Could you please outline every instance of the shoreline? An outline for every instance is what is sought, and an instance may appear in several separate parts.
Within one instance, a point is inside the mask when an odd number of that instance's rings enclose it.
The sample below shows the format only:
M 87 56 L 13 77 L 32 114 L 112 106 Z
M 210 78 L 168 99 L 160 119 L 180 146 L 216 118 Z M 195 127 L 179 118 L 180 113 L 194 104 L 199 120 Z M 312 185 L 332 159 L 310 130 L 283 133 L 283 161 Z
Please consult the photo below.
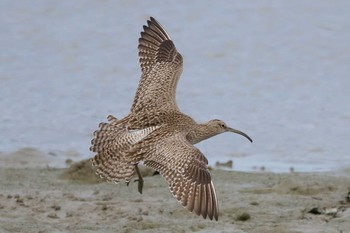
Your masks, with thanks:
M 63 168 L 67 168 L 72 163 L 81 161 L 85 159 L 91 158 L 94 156 L 92 152 L 89 156 L 84 156 L 74 150 L 60 151 L 62 150 L 52 150 L 46 151 L 31 147 L 25 147 L 12 151 L 0 151 L 0 167 L 6 167 L 10 166 L 17 167 L 42 167 Z M 296 173 L 301 173 L 316 172 L 314 173 L 331 172 L 345 169 L 349 166 L 343 164 L 335 167 L 330 165 L 328 169 L 315 166 L 311 169 L 310 165 L 306 165 L 303 167 L 297 166 L 293 163 L 289 164 L 282 162 L 277 162 L 273 160 L 264 159 L 264 162 L 252 156 L 247 156 L 237 155 L 237 157 L 234 156 L 221 160 L 217 158 L 207 157 L 209 161 L 209 166 L 215 169 L 221 169 L 229 171 L 256 172 L 269 172 L 279 174 L 298 172 Z M 242 160 L 244 156 L 248 160 Z M 250 161 L 248 166 L 246 161 Z M 276 167 L 280 167 L 277 170 Z

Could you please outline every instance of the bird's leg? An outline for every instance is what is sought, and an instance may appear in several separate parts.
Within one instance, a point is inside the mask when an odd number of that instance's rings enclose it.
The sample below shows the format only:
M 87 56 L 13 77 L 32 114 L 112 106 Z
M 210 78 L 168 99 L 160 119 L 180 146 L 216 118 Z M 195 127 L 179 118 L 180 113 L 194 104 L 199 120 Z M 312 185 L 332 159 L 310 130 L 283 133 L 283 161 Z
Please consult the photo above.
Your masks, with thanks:
M 137 165 L 135 165 L 135 167 L 138 177 L 139 178 L 133 181 L 136 182 L 137 180 L 138 184 L 138 190 L 140 194 L 142 194 L 143 184 L 144 182 L 139 169 Z

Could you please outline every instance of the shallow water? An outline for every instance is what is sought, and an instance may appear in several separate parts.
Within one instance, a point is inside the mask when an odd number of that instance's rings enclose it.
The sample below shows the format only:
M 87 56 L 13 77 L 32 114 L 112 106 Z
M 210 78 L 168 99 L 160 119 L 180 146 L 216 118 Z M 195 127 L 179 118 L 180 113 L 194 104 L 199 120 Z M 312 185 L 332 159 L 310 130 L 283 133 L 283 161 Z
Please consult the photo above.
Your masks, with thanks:
M 213 1 L 168 1 L 166 5 L 161 1 L 50 1 L 20 2 L 7 0 L 0 3 L 0 94 L 0 151 L 13 151 L 25 147 L 31 147 L 65 156 L 73 151 L 79 153 L 81 158 L 94 156 L 89 150 L 91 133 L 109 113 L 119 118 L 128 113 L 140 76 L 137 53 L 137 39 L 147 18 L 151 15 L 158 19 L 167 30 L 185 59 L 184 72 L 178 86 L 177 100 L 181 110 L 201 122 L 216 118 L 224 120 L 228 125 L 246 132 L 254 139 L 253 145 L 238 135 L 223 134 L 197 145 L 213 165 L 217 161 L 234 160 L 234 169 L 247 171 L 263 167 L 269 171 L 288 172 L 292 166 L 295 171 L 327 171 L 350 165 L 349 125 L 350 121 L 349 78 L 350 62 L 350 2 L 346 1 L 221 1 L 219 5 Z

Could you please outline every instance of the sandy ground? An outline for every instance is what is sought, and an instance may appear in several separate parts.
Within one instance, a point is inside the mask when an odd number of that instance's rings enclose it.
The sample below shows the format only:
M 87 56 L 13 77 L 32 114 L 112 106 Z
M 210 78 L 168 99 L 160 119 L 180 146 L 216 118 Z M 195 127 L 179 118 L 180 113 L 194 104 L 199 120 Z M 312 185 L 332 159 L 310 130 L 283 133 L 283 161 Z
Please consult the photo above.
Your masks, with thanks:
M 50 232 L 237 232 L 275 233 L 292 232 L 324 232 L 331 233 L 350 232 L 350 169 L 329 173 L 300 173 L 276 174 L 264 172 L 248 173 L 213 169 L 212 174 L 218 195 L 220 211 L 219 221 L 212 221 L 196 216 L 180 206 L 170 193 L 164 180 L 158 175 L 145 177 L 145 184 L 142 196 L 137 191 L 137 183 L 132 183 L 128 186 L 122 183 L 117 185 L 104 182 L 95 176 L 88 160 L 73 164 L 67 169 L 52 168 L 47 165 L 48 157 L 34 150 L 26 149 L 10 155 L 0 154 L 0 232 L 34 232 L 39 233 Z

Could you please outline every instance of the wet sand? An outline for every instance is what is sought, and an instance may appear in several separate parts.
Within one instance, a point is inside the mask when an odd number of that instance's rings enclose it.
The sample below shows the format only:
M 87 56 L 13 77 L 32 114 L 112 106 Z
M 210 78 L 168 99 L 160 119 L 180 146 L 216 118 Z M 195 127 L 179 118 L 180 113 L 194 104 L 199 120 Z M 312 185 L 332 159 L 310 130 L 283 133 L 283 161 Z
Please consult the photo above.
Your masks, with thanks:
M 162 177 L 158 175 L 145 177 L 143 195 L 139 194 L 137 190 L 137 184 L 132 182 L 127 187 L 124 183 L 116 184 L 104 182 L 95 176 L 89 161 L 74 163 L 67 169 L 52 168 L 45 164 L 45 155 L 41 155 L 33 151 L 23 150 L 9 156 L 1 153 L 0 160 L 0 232 L 34 232 L 39 233 L 52 232 L 237 232 L 275 233 L 292 232 L 323 232 L 332 233 L 349 232 L 350 226 L 350 169 L 330 173 L 299 173 L 277 174 L 265 172 L 250 173 L 213 169 L 212 175 L 219 199 L 219 206 L 220 210 L 219 221 L 209 221 L 190 213 L 179 204 L 171 195 Z

